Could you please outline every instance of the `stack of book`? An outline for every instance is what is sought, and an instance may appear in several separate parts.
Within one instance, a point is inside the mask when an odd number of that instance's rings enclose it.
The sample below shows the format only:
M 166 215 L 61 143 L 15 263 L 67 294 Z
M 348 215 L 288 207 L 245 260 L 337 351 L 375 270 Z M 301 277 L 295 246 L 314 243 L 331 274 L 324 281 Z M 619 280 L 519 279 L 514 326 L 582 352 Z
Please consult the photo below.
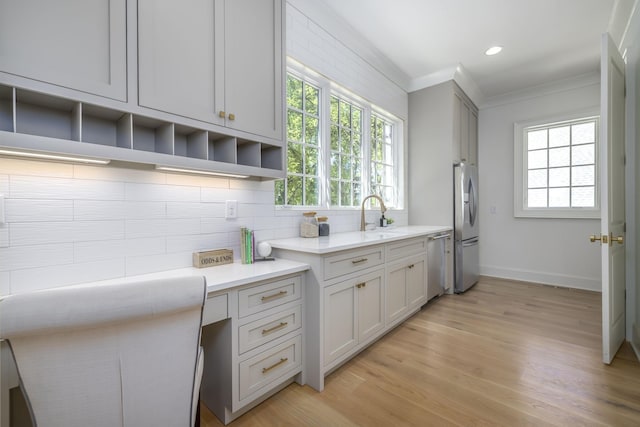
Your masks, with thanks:
M 241 262 L 244 264 L 250 264 L 254 263 L 254 250 L 255 244 L 254 231 L 245 227 L 240 228 L 241 236 L 241 250 L 240 248 L 241 256 Z

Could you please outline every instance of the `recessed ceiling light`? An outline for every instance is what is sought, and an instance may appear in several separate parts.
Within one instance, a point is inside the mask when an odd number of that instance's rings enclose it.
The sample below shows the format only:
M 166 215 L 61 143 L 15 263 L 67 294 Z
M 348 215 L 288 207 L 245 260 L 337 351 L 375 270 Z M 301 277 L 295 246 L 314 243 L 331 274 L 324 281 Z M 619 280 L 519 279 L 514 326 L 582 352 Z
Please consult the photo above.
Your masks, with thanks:
M 490 56 L 495 55 L 501 52 L 503 48 L 501 47 L 503 46 L 495 46 L 491 47 L 485 51 L 485 55 Z

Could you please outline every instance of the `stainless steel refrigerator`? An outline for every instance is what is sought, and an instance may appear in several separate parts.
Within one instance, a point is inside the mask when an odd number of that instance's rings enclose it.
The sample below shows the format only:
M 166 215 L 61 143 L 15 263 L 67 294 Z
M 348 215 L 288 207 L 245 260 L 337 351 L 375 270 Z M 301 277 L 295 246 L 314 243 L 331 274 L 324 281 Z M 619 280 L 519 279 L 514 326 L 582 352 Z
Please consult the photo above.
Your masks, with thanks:
M 454 293 L 460 293 L 465 292 L 479 280 L 479 249 L 478 196 L 478 175 L 476 167 L 463 162 L 454 165 L 454 272 Z

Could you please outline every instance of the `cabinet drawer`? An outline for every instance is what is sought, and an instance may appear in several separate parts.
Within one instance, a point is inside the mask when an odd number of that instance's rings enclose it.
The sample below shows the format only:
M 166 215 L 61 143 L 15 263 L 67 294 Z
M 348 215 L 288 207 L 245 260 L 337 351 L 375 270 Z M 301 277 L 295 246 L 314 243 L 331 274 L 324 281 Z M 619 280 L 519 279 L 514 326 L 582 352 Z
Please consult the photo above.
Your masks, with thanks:
M 384 264 L 384 246 L 377 246 L 354 251 L 348 251 L 348 252 L 324 258 L 324 279 L 327 280 L 371 267 Z
M 207 298 L 203 310 L 203 325 L 206 325 L 220 321 L 228 318 L 227 294 L 219 295 Z
M 387 244 L 386 253 L 387 261 L 393 261 L 393 260 L 405 258 L 412 255 L 419 254 L 426 254 L 426 238 L 422 237 L 412 239 L 404 240 Z
M 301 327 L 301 305 L 274 315 L 260 319 L 245 325 L 239 327 L 239 332 L 238 336 L 239 342 L 239 353 L 241 354 L 275 339 Z
M 239 389 L 239 400 L 242 400 L 248 396 L 261 389 L 266 387 L 285 374 L 293 375 L 300 371 L 302 350 L 301 349 L 301 334 L 289 340 L 239 364 L 239 369 L 240 384 Z
M 243 317 L 301 298 L 301 276 L 296 276 L 281 280 L 267 283 L 253 287 L 238 291 L 239 316 Z

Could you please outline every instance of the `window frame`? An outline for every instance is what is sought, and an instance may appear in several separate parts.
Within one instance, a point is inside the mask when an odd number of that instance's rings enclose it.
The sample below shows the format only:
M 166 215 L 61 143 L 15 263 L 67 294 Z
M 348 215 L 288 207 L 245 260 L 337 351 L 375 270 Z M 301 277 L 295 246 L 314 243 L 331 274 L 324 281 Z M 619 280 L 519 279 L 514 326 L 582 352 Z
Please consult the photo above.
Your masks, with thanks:
M 362 110 L 361 125 L 362 141 L 361 190 L 361 199 L 370 194 L 370 170 L 371 166 L 370 141 L 370 125 L 371 115 L 375 114 L 390 122 L 394 127 L 392 147 L 393 155 L 393 177 L 395 186 L 394 196 L 395 200 L 391 201 L 384 200 L 387 207 L 396 210 L 402 210 L 404 201 L 404 187 L 401 178 L 404 170 L 403 157 L 403 128 L 404 122 L 399 118 L 367 101 L 363 98 L 353 93 L 334 82 L 299 63 L 288 58 L 285 76 L 285 81 L 289 74 L 310 84 L 320 89 L 319 98 L 319 133 L 318 152 L 319 192 L 318 205 L 285 205 L 275 204 L 276 210 L 307 210 L 311 209 L 350 210 L 360 209 L 360 201 L 357 205 L 349 206 L 331 205 L 331 134 L 330 105 L 333 96 L 350 103 L 356 106 Z M 288 163 L 285 156 L 285 181 L 289 175 L 288 168 Z M 288 153 L 288 138 L 285 137 L 285 153 Z M 371 198 L 367 204 L 367 208 L 371 208 Z M 287 104 L 284 110 L 288 110 Z
M 514 123 L 514 217 L 520 218 L 600 219 L 600 140 L 599 109 L 593 108 L 576 112 L 561 114 L 546 118 Z M 564 124 L 569 124 L 594 118 L 596 122 L 594 153 L 595 157 L 594 196 L 594 207 L 527 207 L 528 151 L 525 145 L 526 140 L 525 133 L 528 129 L 535 127 L 553 127 Z

